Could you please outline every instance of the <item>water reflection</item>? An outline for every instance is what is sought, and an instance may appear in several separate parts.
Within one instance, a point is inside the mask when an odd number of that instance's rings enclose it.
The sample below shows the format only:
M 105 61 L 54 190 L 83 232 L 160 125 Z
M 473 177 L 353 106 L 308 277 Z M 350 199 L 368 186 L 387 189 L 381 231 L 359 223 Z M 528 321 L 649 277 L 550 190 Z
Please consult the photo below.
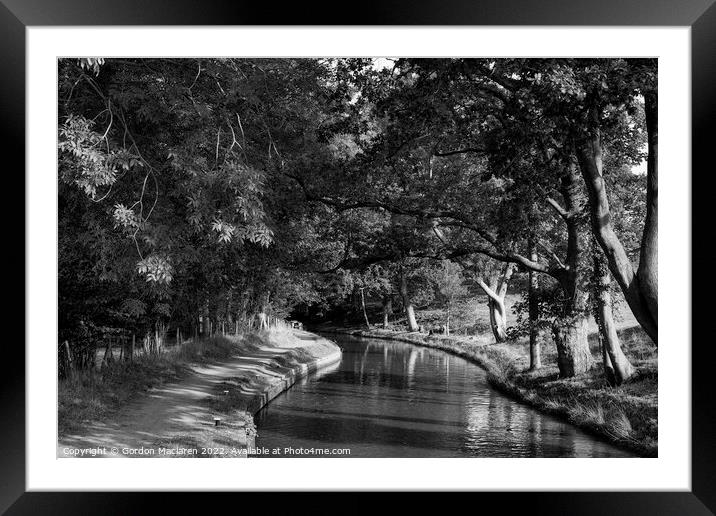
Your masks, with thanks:
M 517 403 L 489 387 L 484 370 L 473 364 L 441 351 L 394 342 L 346 337 L 331 337 L 344 349 L 341 362 L 302 381 L 276 399 L 256 416 L 258 431 L 256 445 L 268 448 L 350 447 L 352 457 L 611 457 L 630 455 L 569 425 Z

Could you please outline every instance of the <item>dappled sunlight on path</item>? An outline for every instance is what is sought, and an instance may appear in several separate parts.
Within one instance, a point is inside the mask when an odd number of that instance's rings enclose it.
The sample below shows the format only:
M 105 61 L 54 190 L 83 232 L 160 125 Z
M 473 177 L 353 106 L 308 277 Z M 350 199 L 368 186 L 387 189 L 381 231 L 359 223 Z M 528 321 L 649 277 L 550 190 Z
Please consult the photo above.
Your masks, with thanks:
M 243 410 L 257 410 L 278 393 L 292 384 L 301 374 L 309 371 L 309 366 L 326 358 L 332 358 L 334 362 L 340 358 L 340 349 L 318 336 L 301 331 L 291 333 L 281 332 L 271 336 L 270 343 L 249 346 L 225 362 L 191 366 L 192 373 L 184 380 L 155 388 L 127 405 L 110 421 L 88 424 L 84 432 L 63 436 L 58 445 L 58 456 L 69 456 L 68 448 L 106 447 L 109 451 L 106 456 L 129 456 L 123 448 L 134 450 L 170 446 L 211 446 L 218 442 L 239 448 L 247 446 L 247 417 Z M 236 386 L 232 400 L 235 409 L 226 415 L 218 413 L 211 399 L 226 393 L 229 385 Z M 214 416 L 223 418 L 220 426 L 215 426 Z

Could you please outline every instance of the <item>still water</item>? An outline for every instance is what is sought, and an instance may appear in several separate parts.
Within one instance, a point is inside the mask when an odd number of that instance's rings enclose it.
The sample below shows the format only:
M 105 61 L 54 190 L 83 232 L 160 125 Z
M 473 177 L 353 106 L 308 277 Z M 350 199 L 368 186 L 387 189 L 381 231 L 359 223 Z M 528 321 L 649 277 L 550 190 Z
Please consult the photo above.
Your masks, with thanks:
M 331 335 L 331 339 L 343 349 L 342 362 L 300 381 L 256 415 L 257 447 L 287 449 L 350 449 L 349 457 L 627 457 L 631 455 L 597 439 L 568 424 L 509 399 L 488 385 L 485 371 L 468 361 L 441 351 L 398 342 Z M 296 456 L 290 450 L 285 456 Z

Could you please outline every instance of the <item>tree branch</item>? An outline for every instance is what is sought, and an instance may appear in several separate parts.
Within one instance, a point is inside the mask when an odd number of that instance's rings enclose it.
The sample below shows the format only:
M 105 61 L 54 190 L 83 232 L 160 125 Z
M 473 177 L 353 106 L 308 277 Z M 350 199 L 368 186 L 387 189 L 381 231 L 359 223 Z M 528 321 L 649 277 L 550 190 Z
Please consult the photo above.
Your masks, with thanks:
M 557 279 L 565 267 L 561 266 L 556 268 L 537 262 L 511 251 L 502 251 L 497 238 L 485 229 L 471 222 L 466 215 L 450 210 L 434 210 L 407 208 L 380 201 L 362 201 L 351 203 L 343 203 L 330 198 L 313 195 L 308 189 L 303 179 L 298 176 L 286 173 L 287 176 L 295 180 L 303 190 L 307 200 L 317 201 L 341 211 L 362 208 L 379 208 L 395 214 L 412 216 L 435 220 L 435 225 L 457 225 L 453 223 L 441 223 L 438 219 L 449 218 L 459 222 L 458 226 L 474 231 L 492 246 L 474 246 L 464 249 L 457 249 L 450 253 L 442 255 L 442 258 L 436 255 L 414 254 L 408 254 L 408 256 L 443 259 L 451 259 L 472 254 L 483 254 L 499 261 L 515 263 L 533 271 L 547 274 Z
M 530 270 L 542 273 L 558 278 L 564 267 L 554 268 L 527 258 L 517 253 L 510 251 L 500 251 L 496 248 L 494 249 L 484 246 L 472 246 L 465 249 L 455 251 L 446 257 L 454 258 L 465 255 L 476 254 L 481 254 L 492 258 L 499 261 L 518 264 Z M 437 223 L 434 227 L 434 231 L 443 244 L 447 246 L 444 236 L 442 236 Z
M 558 264 L 561 268 L 567 270 L 568 268 L 560 259 L 552 249 L 548 248 L 545 244 L 538 240 L 537 244 L 550 254 L 550 255 Z
M 571 215 L 568 211 L 564 208 L 554 199 L 550 197 L 547 197 L 547 201 L 561 217 L 566 221 L 570 219 Z
M 485 149 L 481 147 L 470 147 L 462 149 L 442 152 L 434 150 L 433 155 L 435 156 L 442 157 L 454 155 L 458 154 L 473 153 L 484 153 Z

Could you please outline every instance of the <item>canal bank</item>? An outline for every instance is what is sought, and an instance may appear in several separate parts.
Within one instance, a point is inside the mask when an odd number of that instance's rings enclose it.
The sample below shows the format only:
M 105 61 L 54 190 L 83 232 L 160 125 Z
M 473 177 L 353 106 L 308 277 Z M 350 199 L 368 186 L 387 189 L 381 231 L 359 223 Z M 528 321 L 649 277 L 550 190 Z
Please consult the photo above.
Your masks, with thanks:
M 279 395 L 293 386 L 298 381 L 341 361 L 341 350 L 336 344 L 325 338 L 307 331 L 292 329 L 273 329 L 270 333 L 269 346 L 260 345 L 251 353 L 241 357 L 236 376 L 225 379 L 215 387 L 213 397 L 209 399 L 209 404 L 215 412 L 225 414 L 232 419 L 244 421 L 245 439 L 241 440 L 247 450 L 255 449 L 255 428 L 253 416 Z
M 92 420 L 84 419 L 70 430 L 61 432 L 58 442 L 57 457 L 177 457 L 245 457 L 248 449 L 253 448 L 255 432 L 253 415 L 273 399 L 303 377 L 339 362 L 341 358 L 341 349 L 327 339 L 308 332 L 283 328 L 273 328 L 268 331 L 231 337 L 217 337 L 227 349 L 227 357 L 202 363 L 182 363 L 186 349 L 171 350 L 159 358 L 137 359 L 134 364 L 116 364 L 117 371 L 107 369 L 95 384 L 93 397 L 84 400 L 89 406 L 97 402 L 97 388 L 109 390 L 108 397 L 114 398 L 120 392 L 137 387 L 138 381 L 129 382 L 151 364 L 151 372 L 171 364 L 174 370 L 179 371 L 172 381 L 156 384 L 144 394 L 138 393 L 116 410 L 104 417 Z M 67 398 L 82 403 L 84 398 L 77 398 L 78 389 L 71 391 L 67 385 Z M 188 343 L 189 347 L 198 347 L 199 343 Z
M 645 457 L 656 457 L 658 452 L 657 437 L 658 433 L 657 418 L 656 377 L 647 372 L 640 373 L 632 382 L 618 388 L 604 387 L 598 365 L 588 374 L 581 378 L 559 379 L 555 368 L 547 362 L 544 368 L 535 372 L 525 371 L 524 347 L 513 344 L 482 344 L 469 337 L 461 336 L 428 335 L 412 332 L 405 332 L 375 328 L 370 330 L 322 326 L 314 329 L 320 333 L 349 335 L 366 338 L 397 341 L 441 350 L 459 356 L 480 366 L 487 372 L 487 381 L 497 390 L 540 411 L 568 422 L 620 448 Z

